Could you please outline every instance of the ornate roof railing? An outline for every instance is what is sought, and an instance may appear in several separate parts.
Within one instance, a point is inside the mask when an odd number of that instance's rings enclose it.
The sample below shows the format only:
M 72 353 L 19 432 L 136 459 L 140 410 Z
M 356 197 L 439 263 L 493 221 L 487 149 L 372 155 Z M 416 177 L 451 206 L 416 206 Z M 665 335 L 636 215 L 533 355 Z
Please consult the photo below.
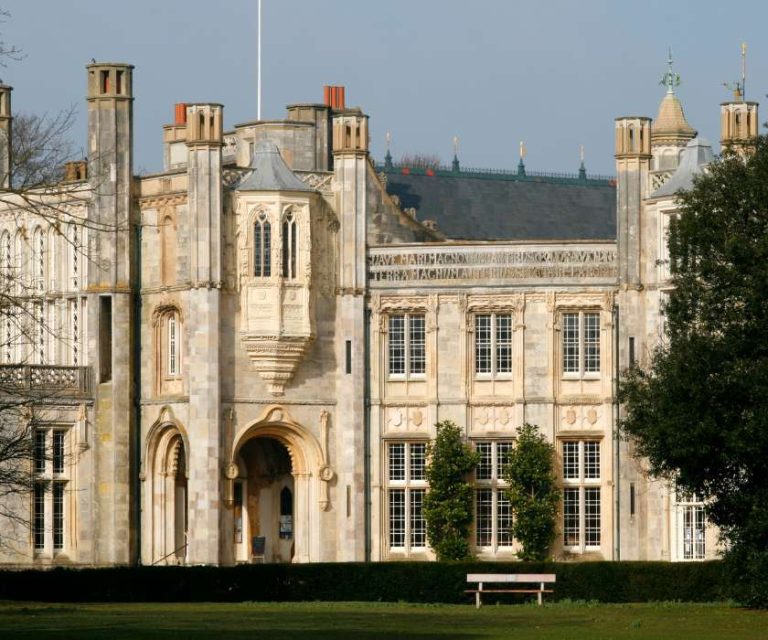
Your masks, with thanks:
M 616 243 L 591 243 L 525 244 L 489 245 L 479 244 L 414 246 L 406 245 L 370 248 L 368 256 L 368 275 L 371 288 L 378 288 L 439 285 L 444 286 L 459 282 L 463 285 L 474 283 L 485 285 L 600 284 L 613 284 L 617 277 Z
M 518 170 L 485 168 L 463 167 L 457 170 L 447 166 L 431 167 L 415 167 L 403 164 L 382 164 L 376 163 L 376 170 L 387 174 L 416 175 L 447 177 L 456 177 L 514 181 L 537 182 L 548 182 L 564 184 L 599 186 L 615 186 L 616 182 L 615 176 L 596 174 L 531 171 L 526 169 L 523 173 Z
M 54 399 L 66 397 L 82 397 L 91 395 L 91 367 L 44 365 L 12 364 L 2 364 L 0 368 L 0 395 L 28 396 L 45 399 Z

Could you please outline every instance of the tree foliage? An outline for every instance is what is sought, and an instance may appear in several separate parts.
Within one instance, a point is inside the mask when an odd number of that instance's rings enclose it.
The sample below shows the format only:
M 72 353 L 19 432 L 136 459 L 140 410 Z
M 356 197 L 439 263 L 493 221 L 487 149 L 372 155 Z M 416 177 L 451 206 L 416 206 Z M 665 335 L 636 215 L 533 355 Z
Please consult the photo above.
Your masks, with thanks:
M 429 486 L 424 502 L 424 514 L 427 525 L 427 536 L 430 544 L 436 555 L 438 560 L 458 560 L 469 559 L 471 555 L 468 539 L 473 517 L 473 492 L 467 477 L 474 469 L 478 461 L 478 454 L 463 441 L 460 428 L 451 421 L 442 421 L 436 425 L 437 433 L 435 440 L 427 446 L 428 463 L 426 469 L 426 476 Z
M 507 490 L 514 516 L 511 532 L 522 548 L 517 554 L 521 560 L 542 561 L 547 559 L 556 532 L 556 519 L 560 498 L 560 492 L 555 471 L 555 449 L 538 430 L 536 426 L 527 423 L 517 429 L 518 436 L 515 446 L 508 454 L 503 475 L 509 486 Z
M 731 549 L 731 559 L 747 559 L 752 568 L 763 562 L 762 586 L 749 596 L 751 602 L 768 606 L 768 475 L 765 470 L 768 453 L 768 250 L 768 140 L 760 136 L 754 151 L 746 160 L 731 153 L 712 163 L 690 191 L 679 194 L 680 214 L 670 225 L 669 246 L 673 290 L 666 308 L 668 339 L 654 354 L 648 370 L 633 369 L 623 374 L 619 397 L 627 409 L 621 428 L 634 439 L 639 453 L 648 459 L 653 474 L 672 479 L 684 490 L 697 493 L 707 501 L 709 519 L 720 527 Z

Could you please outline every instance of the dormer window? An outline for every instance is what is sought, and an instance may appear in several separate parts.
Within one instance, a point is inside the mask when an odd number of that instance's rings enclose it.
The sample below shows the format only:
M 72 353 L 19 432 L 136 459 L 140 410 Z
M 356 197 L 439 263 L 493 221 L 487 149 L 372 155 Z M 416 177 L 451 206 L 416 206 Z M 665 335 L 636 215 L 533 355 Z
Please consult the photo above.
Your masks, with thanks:
M 271 225 L 267 219 L 266 214 L 262 212 L 258 216 L 254 224 L 254 277 L 271 277 Z
M 297 224 L 292 212 L 289 212 L 284 219 L 282 231 L 282 277 L 288 279 L 295 279 L 297 274 Z

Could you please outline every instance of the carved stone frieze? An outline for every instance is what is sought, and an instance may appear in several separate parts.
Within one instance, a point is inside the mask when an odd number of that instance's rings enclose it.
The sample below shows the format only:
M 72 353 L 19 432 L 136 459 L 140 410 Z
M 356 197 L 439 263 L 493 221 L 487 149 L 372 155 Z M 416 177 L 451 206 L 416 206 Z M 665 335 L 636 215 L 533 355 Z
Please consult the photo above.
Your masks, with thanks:
M 424 432 L 428 425 L 426 408 L 422 406 L 391 406 L 386 408 L 385 413 L 385 432 L 390 433 Z
M 611 243 L 573 248 L 567 245 L 548 247 L 458 247 L 389 248 L 379 247 L 371 249 L 368 259 L 369 277 L 372 283 L 395 283 L 429 281 L 483 280 L 516 281 L 594 279 L 614 280 L 617 274 L 616 249 Z

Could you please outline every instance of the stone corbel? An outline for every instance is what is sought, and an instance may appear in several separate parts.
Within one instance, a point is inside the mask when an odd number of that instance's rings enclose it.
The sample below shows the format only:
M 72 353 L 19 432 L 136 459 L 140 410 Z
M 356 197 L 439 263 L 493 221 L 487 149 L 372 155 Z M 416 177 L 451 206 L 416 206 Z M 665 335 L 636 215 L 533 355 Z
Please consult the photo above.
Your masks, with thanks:
M 322 458 L 322 462 L 319 471 L 319 477 L 321 481 L 320 490 L 320 506 L 323 511 L 328 511 L 330 507 L 329 490 L 329 484 L 335 477 L 335 472 L 331 467 L 329 463 L 328 443 L 329 429 L 328 422 L 330 414 L 325 408 L 320 415 L 320 439 Z

